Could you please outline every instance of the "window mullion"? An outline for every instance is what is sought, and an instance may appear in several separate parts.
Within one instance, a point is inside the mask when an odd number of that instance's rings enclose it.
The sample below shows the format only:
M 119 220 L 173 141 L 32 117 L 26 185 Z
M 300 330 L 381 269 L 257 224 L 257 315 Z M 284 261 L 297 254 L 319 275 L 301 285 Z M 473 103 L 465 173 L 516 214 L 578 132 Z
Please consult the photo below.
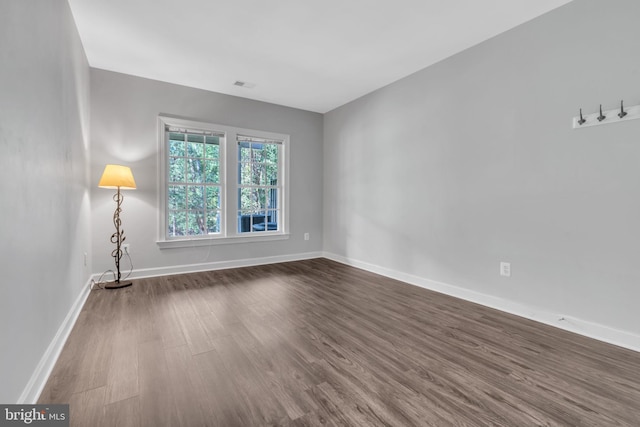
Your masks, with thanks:
M 238 235 L 238 215 L 239 207 L 238 198 L 240 170 L 239 163 L 239 151 L 236 143 L 237 135 L 234 131 L 227 132 L 225 160 L 226 172 L 225 176 L 226 180 L 225 185 L 226 200 L 227 202 L 225 208 L 227 219 L 225 226 L 227 235 L 232 236 Z

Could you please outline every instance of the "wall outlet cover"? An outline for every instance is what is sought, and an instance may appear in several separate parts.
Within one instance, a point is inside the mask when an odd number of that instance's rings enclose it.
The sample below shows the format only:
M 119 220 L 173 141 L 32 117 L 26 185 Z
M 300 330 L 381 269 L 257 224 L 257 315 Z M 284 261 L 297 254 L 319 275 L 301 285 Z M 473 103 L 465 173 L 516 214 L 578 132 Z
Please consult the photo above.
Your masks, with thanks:
M 511 267 L 510 263 L 506 262 L 500 262 L 500 275 L 506 277 L 510 277 L 511 275 Z

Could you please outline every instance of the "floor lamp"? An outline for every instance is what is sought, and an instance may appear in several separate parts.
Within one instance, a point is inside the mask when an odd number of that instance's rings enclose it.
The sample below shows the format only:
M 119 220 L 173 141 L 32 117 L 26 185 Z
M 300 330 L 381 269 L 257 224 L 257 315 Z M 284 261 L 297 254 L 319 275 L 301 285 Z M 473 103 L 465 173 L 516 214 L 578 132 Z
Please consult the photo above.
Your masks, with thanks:
M 99 183 L 99 188 L 118 189 L 113 198 L 117 205 L 113 217 L 113 222 L 116 229 L 109 240 L 117 246 L 111 254 L 115 261 L 117 276 L 115 281 L 105 285 L 105 289 L 116 289 L 131 286 L 133 282 L 121 282 L 120 263 L 122 256 L 122 251 L 121 246 L 125 239 L 124 230 L 121 229 L 121 223 L 120 214 L 122 210 L 121 207 L 124 197 L 121 193 L 121 189 L 136 189 L 136 184 L 130 168 L 125 166 L 108 164 L 105 168 Z

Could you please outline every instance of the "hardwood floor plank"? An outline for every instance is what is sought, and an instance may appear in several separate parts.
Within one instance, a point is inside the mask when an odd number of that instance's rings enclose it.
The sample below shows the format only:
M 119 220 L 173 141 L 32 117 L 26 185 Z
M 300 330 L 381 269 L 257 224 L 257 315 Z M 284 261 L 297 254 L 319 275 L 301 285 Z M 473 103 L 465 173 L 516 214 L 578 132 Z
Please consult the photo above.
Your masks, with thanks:
M 346 412 L 340 405 L 340 401 L 331 393 L 330 386 L 326 385 L 326 383 L 323 383 L 313 387 L 309 391 L 309 393 L 313 399 L 317 402 L 323 413 L 334 423 L 339 426 L 367 426 L 365 417 L 358 413 L 353 413 L 347 408 Z
M 315 411 L 304 416 L 296 419 L 291 422 L 290 427 L 334 427 L 338 425 L 338 424 L 332 421 L 330 416 L 322 409 L 316 409 Z
M 193 372 L 196 368 L 192 357 L 192 353 L 187 346 L 179 346 L 165 349 L 168 373 L 168 382 L 171 388 L 171 393 L 174 397 L 174 403 L 177 409 L 178 425 L 184 426 L 199 425 L 207 425 L 207 418 L 201 404 L 198 400 L 193 398 L 194 391 L 202 389 L 200 378 Z
M 192 356 L 201 377 L 201 393 L 193 397 L 200 402 L 201 406 L 208 409 L 207 416 L 211 426 L 240 426 L 261 425 L 257 423 L 252 423 L 253 415 L 243 399 L 243 395 L 234 379 L 227 369 L 222 359 L 215 350 L 206 353 L 202 353 Z
M 113 335 L 109 329 L 111 319 L 109 313 L 114 313 L 114 302 L 107 298 L 102 298 L 99 292 L 92 292 L 89 296 L 85 305 L 64 347 L 74 348 L 73 351 L 62 352 L 50 376 L 50 385 L 43 390 L 39 400 L 48 403 L 68 403 L 72 394 L 104 386 L 107 380 L 108 370 L 107 364 L 112 352 Z
M 111 403 L 137 396 L 139 392 L 138 369 L 138 333 L 136 312 L 138 308 L 133 289 L 127 288 L 113 296 L 117 303 L 115 307 L 120 316 L 114 319 L 110 323 L 113 335 L 111 357 L 108 361 L 108 367 L 106 383 L 106 404 Z
M 203 324 L 203 320 L 207 320 L 211 321 L 211 315 L 206 319 L 202 319 L 196 313 L 190 299 L 184 299 L 180 305 L 174 305 L 174 309 L 176 313 L 176 318 L 186 342 L 192 354 L 196 354 L 210 351 L 214 349 L 212 337 L 207 332 L 207 326 Z
M 71 427 L 100 426 L 106 424 L 105 413 L 105 386 L 80 392 L 71 395 L 69 402 L 70 422 Z
M 278 425 L 281 420 L 287 419 L 287 415 L 285 410 L 275 397 L 268 378 L 268 374 L 259 369 L 236 342 L 238 331 L 227 337 L 221 337 L 216 340 L 216 351 L 219 355 L 229 375 L 233 378 L 233 382 L 238 385 L 237 389 L 240 396 L 251 416 L 251 425 Z M 243 329 L 242 324 L 238 328 Z
M 139 398 L 137 396 L 105 405 L 104 421 L 105 420 L 103 425 L 113 427 L 143 427 L 147 425 L 141 418 Z
M 155 294 L 158 286 L 154 284 L 154 279 L 140 279 L 135 282 L 136 286 L 130 287 L 135 293 L 137 301 L 137 307 L 136 316 L 137 320 L 136 325 L 137 331 L 138 343 L 162 340 L 160 326 L 158 325 L 154 307 L 156 299 Z
M 175 386 L 171 381 L 164 348 L 163 341 L 149 341 L 139 344 L 139 371 L 140 391 L 139 396 L 141 417 L 147 425 L 168 426 L 178 426 L 180 421 L 178 416 L 174 391 Z
M 257 339 L 250 330 L 255 330 L 256 323 L 251 323 L 245 327 L 238 327 L 231 337 L 243 353 L 250 361 L 254 367 L 262 373 L 266 387 L 286 412 L 287 416 L 292 420 L 296 419 L 305 415 L 315 408 L 312 402 L 307 399 L 304 393 L 308 388 L 308 383 L 304 377 L 306 373 L 298 368 L 285 347 L 276 348 L 281 344 L 277 341 L 269 342 L 265 345 Z
M 511 315 L 323 259 L 137 280 L 132 287 L 112 292 L 92 291 L 39 399 L 40 403 L 72 403 L 72 425 L 111 426 L 428 426 L 640 426 L 640 354 Z
M 151 310 L 157 330 L 163 342 L 165 348 L 175 347 L 183 345 L 187 343 L 181 327 L 178 315 L 176 312 L 176 306 L 180 306 L 181 300 L 185 297 L 178 292 L 175 292 L 168 277 L 159 277 L 154 282 L 161 286 L 153 285 L 149 286 L 151 290 Z

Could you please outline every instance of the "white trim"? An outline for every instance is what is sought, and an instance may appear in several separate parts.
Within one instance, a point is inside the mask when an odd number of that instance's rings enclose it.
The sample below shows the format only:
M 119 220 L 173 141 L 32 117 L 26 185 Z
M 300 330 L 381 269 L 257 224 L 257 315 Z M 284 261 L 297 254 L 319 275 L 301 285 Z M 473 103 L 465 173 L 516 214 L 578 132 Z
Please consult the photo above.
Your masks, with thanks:
M 318 258 L 322 257 L 322 252 L 309 252 L 297 254 L 285 255 L 266 257 L 213 262 L 162 267 L 139 269 L 134 270 L 127 279 L 138 279 L 179 274 L 218 270 L 234 268 L 272 264 Z M 95 281 L 100 277 L 100 274 L 94 274 L 93 277 Z
M 181 239 L 171 240 L 160 240 L 155 243 L 162 249 L 208 246 L 213 245 L 233 244 L 257 242 L 284 240 L 288 240 L 291 234 L 273 233 L 265 234 L 261 233 L 257 236 L 250 235 L 250 236 L 239 235 L 226 237 L 222 238 L 218 237 L 210 237 L 196 238 L 180 240 Z M 249 235 L 254 233 L 245 233 Z
M 640 352 L 640 335 L 561 314 L 549 312 L 539 308 L 522 304 L 509 300 L 473 291 L 467 289 L 394 270 L 327 252 L 323 252 L 323 257 L 347 265 L 355 267 L 410 284 L 475 303 L 565 330 L 604 342 Z
M 66 342 L 90 293 L 91 280 L 89 279 L 81 289 L 81 291 L 46 350 L 17 402 L 19 404 L 35 404 L 40 396 L 44 388 Z

